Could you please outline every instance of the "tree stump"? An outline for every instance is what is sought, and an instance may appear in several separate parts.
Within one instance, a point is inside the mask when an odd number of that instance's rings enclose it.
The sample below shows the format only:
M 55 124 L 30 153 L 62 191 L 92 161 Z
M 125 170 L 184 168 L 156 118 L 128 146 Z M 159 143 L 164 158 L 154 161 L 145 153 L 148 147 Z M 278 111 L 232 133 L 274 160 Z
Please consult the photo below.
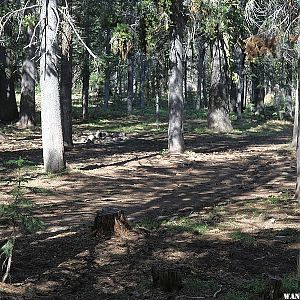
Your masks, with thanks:
M 282 281 L 279 277 L 271 276 L 269 275 L 266 281 L 265 288 L 263 294 L 263 300 L 278 300 L 282 299 L 283 295 L 282 288 Z
M 161 289 L 166 292 L 172 292 L 172 291 L 181 289 L 183 287 L 182 280 L 181 270 L 179 268 L 175 267 L 166 266 L 158 265 L 154 265 L 151 270 L 153 282 L 153 286 L 157 288 L 157 287 Z
M 125 215 L 123 211 L 116 208 L 108 207 L 104 208 L 103 208 L 97 212 L 94 223 L 93 232 L 95 236 L 99 235 L 103 235 L 108 236 L 117 235 L 122 236 L 127 234 L 130 229 L 130 225 L 128 223 Z

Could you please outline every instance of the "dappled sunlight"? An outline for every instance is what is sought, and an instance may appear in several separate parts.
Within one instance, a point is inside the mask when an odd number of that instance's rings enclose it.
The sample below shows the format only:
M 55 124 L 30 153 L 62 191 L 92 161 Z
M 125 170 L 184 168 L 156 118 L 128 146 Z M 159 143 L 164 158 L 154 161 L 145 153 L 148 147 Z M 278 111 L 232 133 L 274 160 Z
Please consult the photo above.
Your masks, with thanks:
M 203 290 L 212 295 L 218 290 L 221 282 L 233 288 L 246 281 L 250 284 L 263 273 L 290 274 L 297 251 L 299 230 L 299 210 L 292 196 L 296 171 L 293 165 L 293 150 L 288 147 L 289 139 L 286 133 L 287 128 L 283 128 L 274 135 L 230 135 L 186 134 L 186 143 L 189 150 L 179 156 L 168 156 L 165 150 L 167 146 L 165 133 L 131 133 L 126 141 L 101 145 L 76 144 L 73 150 L 67 152 L 68 171 L 62 174 L 50 175 L 43 173 L 41 166 L 41 149 L 33 144 L 32 149 L 23 149 L 22 139 L 12 141 L 12 149 L 4 147 L 1 156 L 3 199 L 10 199 L 6 193 L 12 184 L 6 178 L 13 178 L 14 169 L 2 163 L 12 157 L 23 156 L 34 163 L 29 168 L 33 178 L 27 183 L 26 195 L 37 203 L 34 213 L 46 223 L 45 231 L 29 236 L 20 237 L 15 258 L 15 268 L 12 272 L 14 282 L 26 281 L 25 286 L 35 295 L 58 295 L 67 299 L 75 290 L 77 296 L 91 297 L 95 294 L 105 297 L 109 295 L 118 299 L 127 290 L 137 290 L 144 295 L 155 295 L 156 299 L 164 299 L 161 291 L 152 288 L 150 269 L 156 263 L 177 265 L 182 268 L 185 275 L 182 294 L 192 296 Z M 92 236 L 92 228 L 96 212 L 102 208 L 111 206 L 124 210 L 133 228 L 127 237 L 115 237 L 108 239 Z M 22 274 L 17 270 L 25 270 Z

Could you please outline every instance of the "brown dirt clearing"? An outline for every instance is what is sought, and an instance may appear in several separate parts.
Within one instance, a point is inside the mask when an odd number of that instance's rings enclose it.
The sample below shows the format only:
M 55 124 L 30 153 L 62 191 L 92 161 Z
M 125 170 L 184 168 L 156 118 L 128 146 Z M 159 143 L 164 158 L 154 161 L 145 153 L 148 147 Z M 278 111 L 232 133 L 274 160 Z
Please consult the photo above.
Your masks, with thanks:
M 26 196 L 37 202 L 36 213 L 46 224 L 46 230 L 33 235 L 23 235 L 18 238 L 11 271 L 10 284 L 0 284 L 0 299 L 190 299 L 194 297 L 211 300 L 218 289 L 217 299 L 237 300 L 242 299 L 259 299 L 259 285 L 263 277 L 267 274 L 289 278 L 296 273 L 296 259 L 299 247 L 299 208 L 293 198 L 296 173 L 294 152 L 289 145 L 292 128 L 289 123 L 270 123 L 271 129 L 256 133 L 217 135 L 206 133 L 186 133 L 187 152 L 182 156 L 168 157 L 163 150 L 167 148 L 165 133 L 149 133 L 129 134 L 127 140 L 92 145 L 76 143 L 74 149 L 66 153 L 68 172 L 60 175 L 50 176 L 42 172 L 42 151 L 39 131 L 19 131 L 13 128 L 5 128 L 6 141 L 0 141 L 1 201 L 7 201 L 12 197 L 6 193 L 12 188 L 9 180 L 14 177 L 14 170 L 6 167 L 5 161 L 22 157 L 34 162 L 35 166 L 28 168 L 31 179 L 27 184 L 29 188 Z M 92 236 L 91 229 L 96 211 L 105 206 L 111 206 L 123 209 L 135 228 L 128 237 L 106 239 Z M 156 263 L 166 263 L 182 266 L 184 277 L 184 288 L 176 293 L 166 294 L 151 286 L 151 266 Z M 8 231 L 2 226 L 2 243 Z

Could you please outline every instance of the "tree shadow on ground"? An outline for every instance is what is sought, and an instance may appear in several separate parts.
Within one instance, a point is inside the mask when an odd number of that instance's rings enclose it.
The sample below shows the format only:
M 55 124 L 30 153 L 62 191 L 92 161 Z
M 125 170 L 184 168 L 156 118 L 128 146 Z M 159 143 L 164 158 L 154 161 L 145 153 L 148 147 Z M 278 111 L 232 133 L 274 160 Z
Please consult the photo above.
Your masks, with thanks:
M 24 282 L 28 286 L 27 299 L 165 299 L 172 295 L 200 296 L 205 296 L 210 299 L 219 286 L 223 286 L 222 293 L 226 293 L 232 290 L 244 291 L 246 293 L 249 289 L 245 283 L 250 283 L 257 279 L 261 279 L 263 274 L 268 274 L 284 276 L 295 270 L 297 250 L 290 247 L 290 243 L 285 244 L 272 242 L 272 237 L 287 233 L 282 231 L 262 230 L 251 235 L 257 242 L 253 243 L 245 243 L 241 241 L 224 240 L 179 232 L 160 230 L 145 234 L 140 232 L 134 232 L 128 236 L 123 238 L 114 237 L 108 240 L 93 237 L 89 229 L 77 227 L 70 230 L 65 230 L 28 237 L 23 237 L 18 240 L 12 271 L 13 282 Z M 184 288 L 180 291 L 169 294 L 153 288 L 151 276 L 151 266 L 157 263 L 180 267 L 184 278 Z M 299 235 L 297 230 L 289 234 L 292 236 Z M 191 282 L 199 282 L 194 286 Z M 207 282 L 212 283 L 208 287 Z
M 196 235 L 182 231 L 160 230 L 133 234 L 127 238 L 113 238 L 109 240 L 98 240 L 92 236 L 90 227 L 97 210 L 105 206 L 112 206 L 125 210 L 126 214 L 135 220 L 166 218 L 188 216 L 193 212 L 199 213 L 227 201 L 248 212 L 243 203 L 254 204 L 258 197 L 282 191 L 283 187 L 289 189 L 295 180 L 295 169 L 289 153 L 279 154 L 261 151 L 245 151 L 227 161 L 226 157 L 210 156 L 197 160 L 184 157 L 164 157 L 157 153 L 167 145 L 162 135 L 157 140 L 150 136 L 139 136 L 120 144 L 97 145 L 86 147 L 78 146 L 67 154 L 69 161 L 76 163 L 84 161 L 86 168 L 84 172 L 75 172 L 52 179 L 40 179 L 39 184 L 56 191 L 54 195 L 29 195 L 39 204 L 35 212 L 45 223 L 47 227 L 45 232 L 38 235 L 20 237 L 17 242 L 12 273 L 12 282 L 23 283 L 36 289 L 28 292 L 32 299 L 141 299 L 165 299 L 169 296 L 151 287 L 150 266 L 156 262 L 182 264 L 187 268 L 187 278 L 201 282 L 192 288 L 188 284 L 179 295 L 198 296 L 206 295 L 209 300 L 221 284 L 224 292 L 240 287 L 246 281 L 250 281 L 264 273 L 279 275 L 290 273 L 294 269 L 296 252 L 294 239 L 283 243 L 275 237 L 285 234 L 275 229 L 261 229 L 251 234 L 249 239 L 232 240 L 222 237 Z M 269 144 L 281 145 L 287 142 L 286 134 L 276 136 L 235 138 L 227 135 L 217 138 L 210 136 L 189 136 L 188 143 L 195 151 L 204 154 L 213 154 L 218 151 L 224 156 L 228 150 L 243 151 L 252 146 L 263 146 Z M 21 156 L 40 163 L 41 150 L 4 151 L 0 159 L 5 160 Z M 210 286 L 202 283 L 209 280 L 215 283 Z M 297 236 L 300 232 L 296 230 L 290 235 Z M 93 162 L 87 161 L 86 158 L 94 158 Z M 290 216 L 297 220 L 297 213 Z

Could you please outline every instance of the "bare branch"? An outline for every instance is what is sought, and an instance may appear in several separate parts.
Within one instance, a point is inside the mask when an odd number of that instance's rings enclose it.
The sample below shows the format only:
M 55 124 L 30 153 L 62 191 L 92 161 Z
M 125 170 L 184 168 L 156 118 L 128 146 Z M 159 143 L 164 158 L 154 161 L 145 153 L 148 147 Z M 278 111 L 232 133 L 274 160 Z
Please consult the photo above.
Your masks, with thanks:
M 92 51 L 86 44 L 76 29 L 69 14 L 66 14 L 62 9 L 58 9 L 63 15 L 68 22 L 72 28 L 74 32 L 79 40 L 83 45 L 91 56 L 95 59 L 98 57 L 92 52 Z
M 0 18 L 0 37 L 3 34 L 4 30 L 5 27 L 8 21 L 15 15 L 25 11 L 25 10 L 35 8 L 41 6 L 38 4 L 34 5 L 28 6 L 25 5 L 25 7 L 12 11 L 6 14 Z

